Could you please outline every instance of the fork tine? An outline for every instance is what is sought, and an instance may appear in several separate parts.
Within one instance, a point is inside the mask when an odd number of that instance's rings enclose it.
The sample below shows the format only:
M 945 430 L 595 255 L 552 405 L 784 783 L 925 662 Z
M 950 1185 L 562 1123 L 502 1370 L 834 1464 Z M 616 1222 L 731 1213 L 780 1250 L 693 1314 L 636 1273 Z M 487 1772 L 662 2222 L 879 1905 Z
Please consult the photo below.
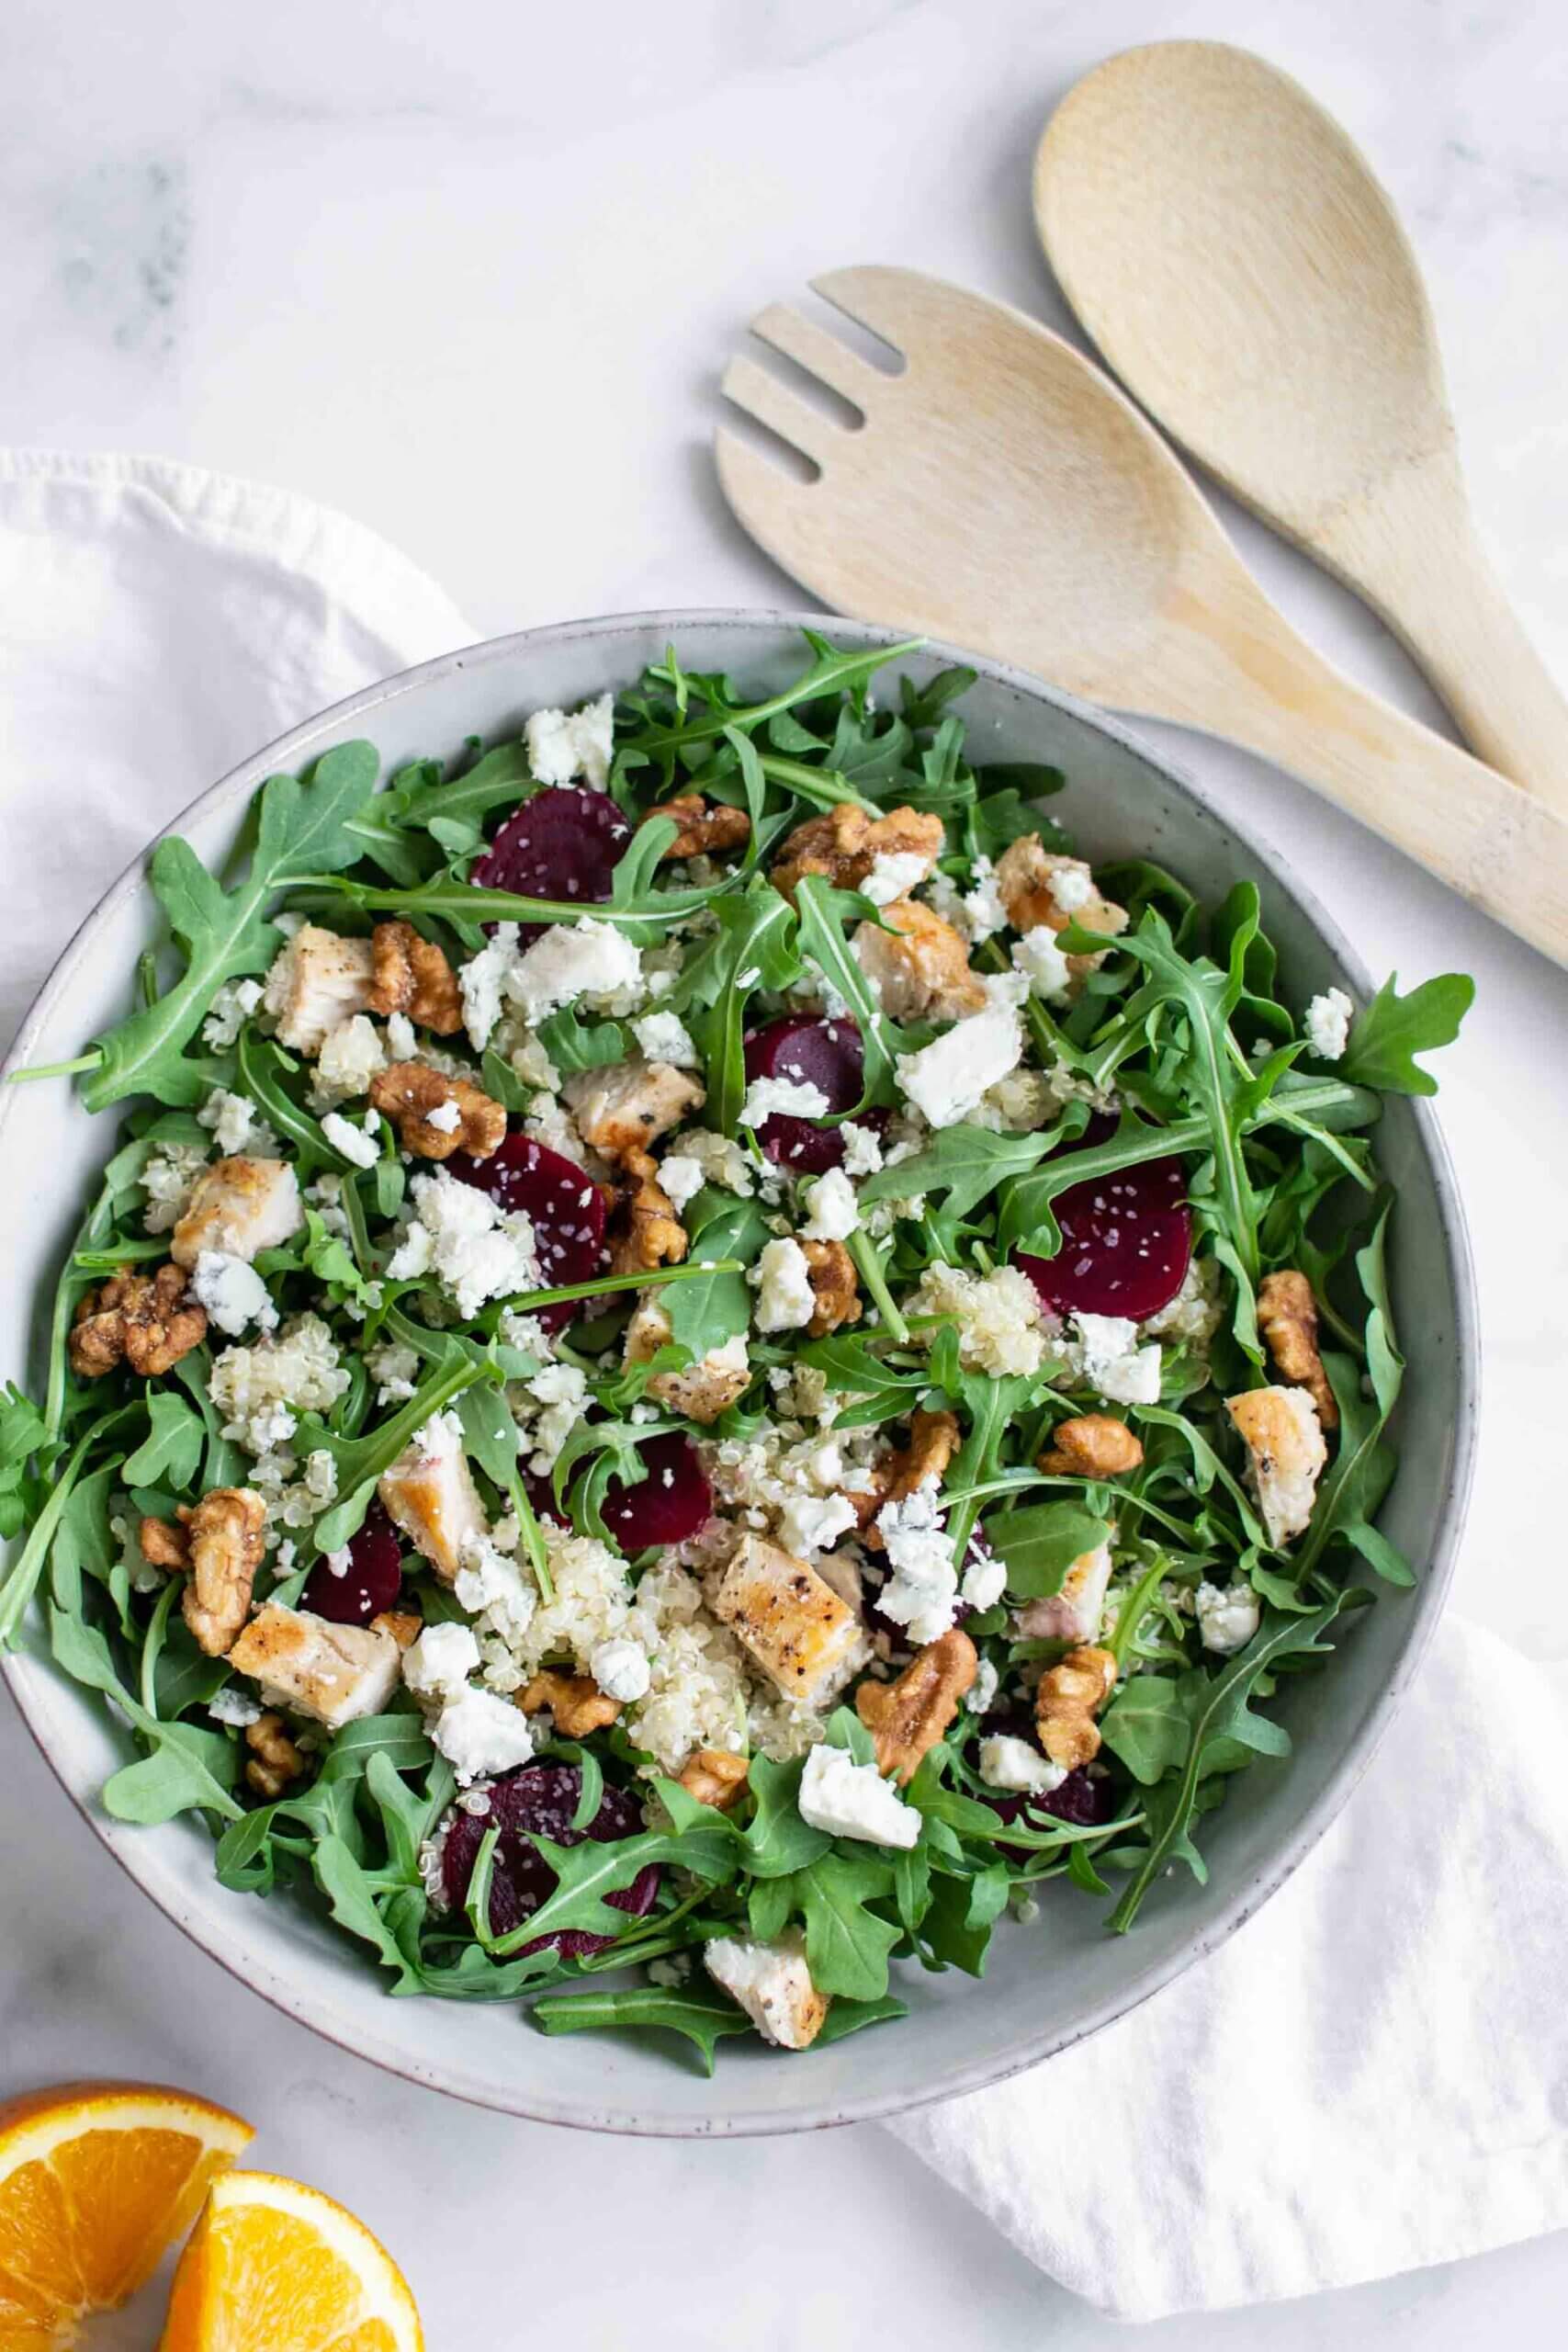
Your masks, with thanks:
M 714 445 L 716 467 L 723 494 L 742 526 L 779 564 L 818 594 L 817 583 L 808 577 L 803 552 L 812 537 L 811 520 L 816 485 L 797 481 L 732 430 L 722 425 L 716 430 Z
M 920 273 L 894 266 L 871 265 L 843 267 L 809 281 L 815 292 L 905 356 L 920 338 L 926 307 L 927 289 L 934 283 Z
M 721 382 L 723 395 L 819 466 L 824 466 L 843 435 L 843 429 L 746 354 L 738 354 L 730 360 Z
M 784 304 L 772 304 L 750 322 L 750 332 L 839 394 L 865 416 L 879 384 L 886 387 L 889 378 L 830 333 Z

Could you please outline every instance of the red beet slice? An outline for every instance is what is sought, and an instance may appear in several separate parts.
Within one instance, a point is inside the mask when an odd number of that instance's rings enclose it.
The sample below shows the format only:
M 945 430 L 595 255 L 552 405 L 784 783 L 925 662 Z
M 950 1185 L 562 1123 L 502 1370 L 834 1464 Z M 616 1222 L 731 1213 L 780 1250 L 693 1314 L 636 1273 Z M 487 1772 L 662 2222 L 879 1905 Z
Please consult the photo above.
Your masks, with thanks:
M 608 899 L 614 870 L 629 839 L 630 827 L 607 792 L 559 786 L 537 792 L 504 821 L 488 848 L 476 860 L 468 877 L 473 885 L 534 898 L 592 904 Z M 525 942 L 539 935 L 544 925 L 527 925 L 522 934 Z
M 451 1820 L 441 1853 L 442 1888 L 450 1907 L 459 1911 L 467 1897 L 482 1840 L 491 1828 L 500 1829 L 491 1882 L 490 1924 L 492 1934 L 507 1934 L 538 1910 L 555 1889 L 555 1876 L 529 1835 L 534 1832 L 568 1848 L 588 1839 L 610 1844 L 641 1833 L 644 1826 L 637 1803 L 627 1792 L 606 1785 L 599 1810 L 585 1830 L 571 1826 L 581 1791 L 581 1771 L 573 1765 L 534 1762 L 499 1779 L 491 1785 L 484 1812 L 456 1811 Z M 551 1946 L 561 1958 L 582 1958 L 609 1947 L 614 1938 L 579 1929 L 565 1929 L 523 1945 L 524 1952 Z M 637 1917 L 648 1914 L 656 1899 L 660 1874 L 658 1865 L 649 1865 L 626 1888 L 604 1897 L 610 1905 Z
M 698 1532 L 712 1513 L 712 1493 L 694 1447 L 677 1431 L 653 1438 L 637 1450 L 648 1467 L 648 1476 L 632 1486 L 613 1482 L 601 1513 L 607 1530 L 626 1554 L 682 1543 Z
M 851 1019 L 824 1020 L 811 1016 L 792 1016 L 770 1023 L 746 1038 L 744 1051 L 747 1079 L 777 1078 L 818 1085 L 827 1098 L 828 1112 L 840 1114 L 853 1108 L 863 1091 L 863 1051 L 858 1025 Z M 763 1121 L 757 1136 L 766 1155 L 776 1163 L 804 1174 L 818 1174 L 841 1164 L 845 1148 L 837 1129 L 819 1129 L 807 1118 L 777 1113 Z M 886 1125 L 886 1113 L 868 1114 L 867 1125 Z
M 531 1218 L 545 1288 L 588 1282 L 604 1268 L 606 1208 L 603 1194 L 581 1167 L 520 1132 L 512 1132 L 491 1156 L 479 1161 L 464 1153 L 454 1154 L 445 1164 L 453 1177 L 490 1194 L 506 1213 L 525 1212 Z M 539 1309 L 539 1320 L 550 1330 L 561 1329 L 577 1310 L 570 1302 Z
M 349 1540 L 349 1566 L 342 1576 L 334 1574 L 324 1557 L 315 1564 L 302 1589 L 301 1608 L 335 1623 L 362 1625 L 396 1605 L 403 1577 L 400 1538 L 379 1500 L 373 1500 L 359 1531 Z
M 1191 1221 L 1186 1199 L 1186 1171 L 1181 1159 L 1173 1156 L 1142 1163 L 1067 1188 L 1053 1204 L 1064 1237 L 1061 1250 L 1049 1261 L 1021 1253 L 1014 1261 L 1026 1273 L 1044 1304 L 1058 1314 L 1085 1313 L 1142 1321 L 1168 1305 L 1181 1288 L 1191 1253 Z
M 1091 1774 L 1085 1766 L 1072 1770 L 1055 1790 L 1047 1794 L 1031 1795 L 984 1792 L 982 1799 L 1004 1823 L 1017 1822 L 1034 1834 L 1048 1834 L 1056 1825 L 1101 1826 L 1113 1818 L 1117 1801 L 1116 1785 L 1108 1774 Z M 997 1852 L 1008 1860 L 1021 1864 L 1030 1859 L 1030 1849 L 1001 1843 Z M 996 1729 L 995 1719 L 987 1719 L 987 1736 Z M 1020 1730 L 1017 1736 L 1027 1736 L 1029 1726 Z

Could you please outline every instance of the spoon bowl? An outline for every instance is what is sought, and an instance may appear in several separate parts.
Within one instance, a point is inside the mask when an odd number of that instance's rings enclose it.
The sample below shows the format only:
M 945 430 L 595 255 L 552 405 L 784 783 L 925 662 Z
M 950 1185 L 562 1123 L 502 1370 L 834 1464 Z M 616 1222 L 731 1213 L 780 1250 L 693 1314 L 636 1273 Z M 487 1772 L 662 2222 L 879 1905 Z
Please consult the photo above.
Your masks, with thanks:
M 1033 197 L 1040 235 L 1067 300 L 1110 366 L 1162 425 L 1231 492 L 1375 605 L 1430 675 L 1469 740 L 1502 772 L 1568 811 L 1568 708 L 1523 633 L 1475 534 L 1462 480 L 1434 319 L 1416 256 L 1392 202 L 1348 135 L 1298 84 L 1255 55 L 1219 42 L 1171 41 L 1126 51 L 1085 76 L 1056 109 L 1038 146 Z

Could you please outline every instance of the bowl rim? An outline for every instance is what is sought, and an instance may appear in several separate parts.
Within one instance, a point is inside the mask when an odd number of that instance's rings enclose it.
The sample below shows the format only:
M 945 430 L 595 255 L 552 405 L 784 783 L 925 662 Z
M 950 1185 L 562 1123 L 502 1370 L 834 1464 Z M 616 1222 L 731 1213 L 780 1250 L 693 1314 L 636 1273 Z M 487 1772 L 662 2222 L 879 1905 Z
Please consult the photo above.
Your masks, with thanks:
M 1432 1182 L 1455 1299 L 1458 1397 L 1453 1451 L 1431 1560 L 1412 1595 L 1408 1634 L 1396 1664 L 1317 1796 L 1267 1861 L 1241 1883 L 1185 1946 L 1137 1971 L 1127 1984 L 1066 2027 L 1043 2028 L 1006 2052 L 950 2071 L 940 2084 L 775 2113 L 764 2109 L 671 2119 L 479 2087 L 381 2042 L 372 2030 L 349 2037 L 333 2005 L 246 1953 L 243 1932 L 206 1917 L 138 1867 L 143 1833 L 112 1822 L 76 1782 L 28 1689 L 34 1672 L 47 1683 L 55 1670 L 18 1649 L 0 1656 L 0 1671 L 33 1742 L 81 1816 L 123 1871 L 180 1931 L 249 1991 L 342 2050 L 423 2087 L 528 2120 L 624 2136 L 685 2139 L 765 2137 L 889 2119 L 1005 2082 L 1099 2032 L 1225 1943 L 1291 1877 L 1323 1837 L 1367 1770 L 1431 1642 L 1451 1583 L 1473 1483 L 1480 1385 L 1479 1312 L 1472 1251 L 1451 1159 L 1428 1100 L 1407 1098 Z M 862 648 L 909 644 L 907 632 L 836 615 L 761 607 L 692 606 L 614 614 L 551 623 L 475 642 L 374 683 L 316 713 L 241 762 L 187 803 L 115 878 L 79 923 L 33 999 L 0 1066 L 0 1164 L 16 1096 L 4 1081 L 21 1066 L 106 916 L 147 887 L 146 864 L 154 845 L 211 812 L 243 801 L 273 772 L 299 770 L 318 739 L 459 672 L 505 663 L 551 643 L 604 640 L 656 629 L 675 639 L 683 630 L 817 631 Z M 1364 1000 L 1373 992 L 1371 973 L 1332 917 L 1247 821 L 1216 807 L 1202 781 L 1115 716 L 1016 666 L 926 635 L 913 639 L 920 654 L 967 667 L 1007 690 L 1054 707 L 1131 753 L 1217 820 L 1300 909 Z

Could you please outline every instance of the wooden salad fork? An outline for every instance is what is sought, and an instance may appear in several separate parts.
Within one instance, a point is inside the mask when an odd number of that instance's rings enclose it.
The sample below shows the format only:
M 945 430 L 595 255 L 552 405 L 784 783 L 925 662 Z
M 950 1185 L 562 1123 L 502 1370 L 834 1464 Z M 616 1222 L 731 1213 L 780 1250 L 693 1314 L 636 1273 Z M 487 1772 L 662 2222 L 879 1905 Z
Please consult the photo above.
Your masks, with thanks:
M 1254 54 L 1220 42 L 1172 40 L 1111 58 L 1076 85 L 1049 121 L 1036 154 L 1033 204 L 1043 243 L 1067 300 L 1111 368 L 1164 428 L 1236 496 L 1365 597 L 1404 641 L 1477 751 L 1502 772 L 1568 814 L 1568 706 L 1527 638 L 1480 543 L 1467 502 L 1433 318 L 1416 257 L 1390 199 L 1346 131 L 1298 84 Z
M 817 292 L 902 356 L 901 370 L 888 373 L 799 313 L 775 305 L 752 322 L 752 332 L 858 411 L 859 427 L 842 425 L 747 352 L 733 357 L 722 381 L 728 398 L 813 462 L 817 478 L 801 482 L 730 427 L 718 428 L 716 454 L 721 486 L 737 516 L 771 555 L 829 605 L 854 616 L 930 633 L 1018 664 L 1089 699 L 1229 737 L 1293 773 L 1558 962 L 1568 964 L 1568 824 L 1536 798 L 1343 677 L 1297 635 L 1247 572 L 1184 468 L 1134 406 L 1079 352 L 1020 312 L 905 268 L 841 268 L 812 282 Z

